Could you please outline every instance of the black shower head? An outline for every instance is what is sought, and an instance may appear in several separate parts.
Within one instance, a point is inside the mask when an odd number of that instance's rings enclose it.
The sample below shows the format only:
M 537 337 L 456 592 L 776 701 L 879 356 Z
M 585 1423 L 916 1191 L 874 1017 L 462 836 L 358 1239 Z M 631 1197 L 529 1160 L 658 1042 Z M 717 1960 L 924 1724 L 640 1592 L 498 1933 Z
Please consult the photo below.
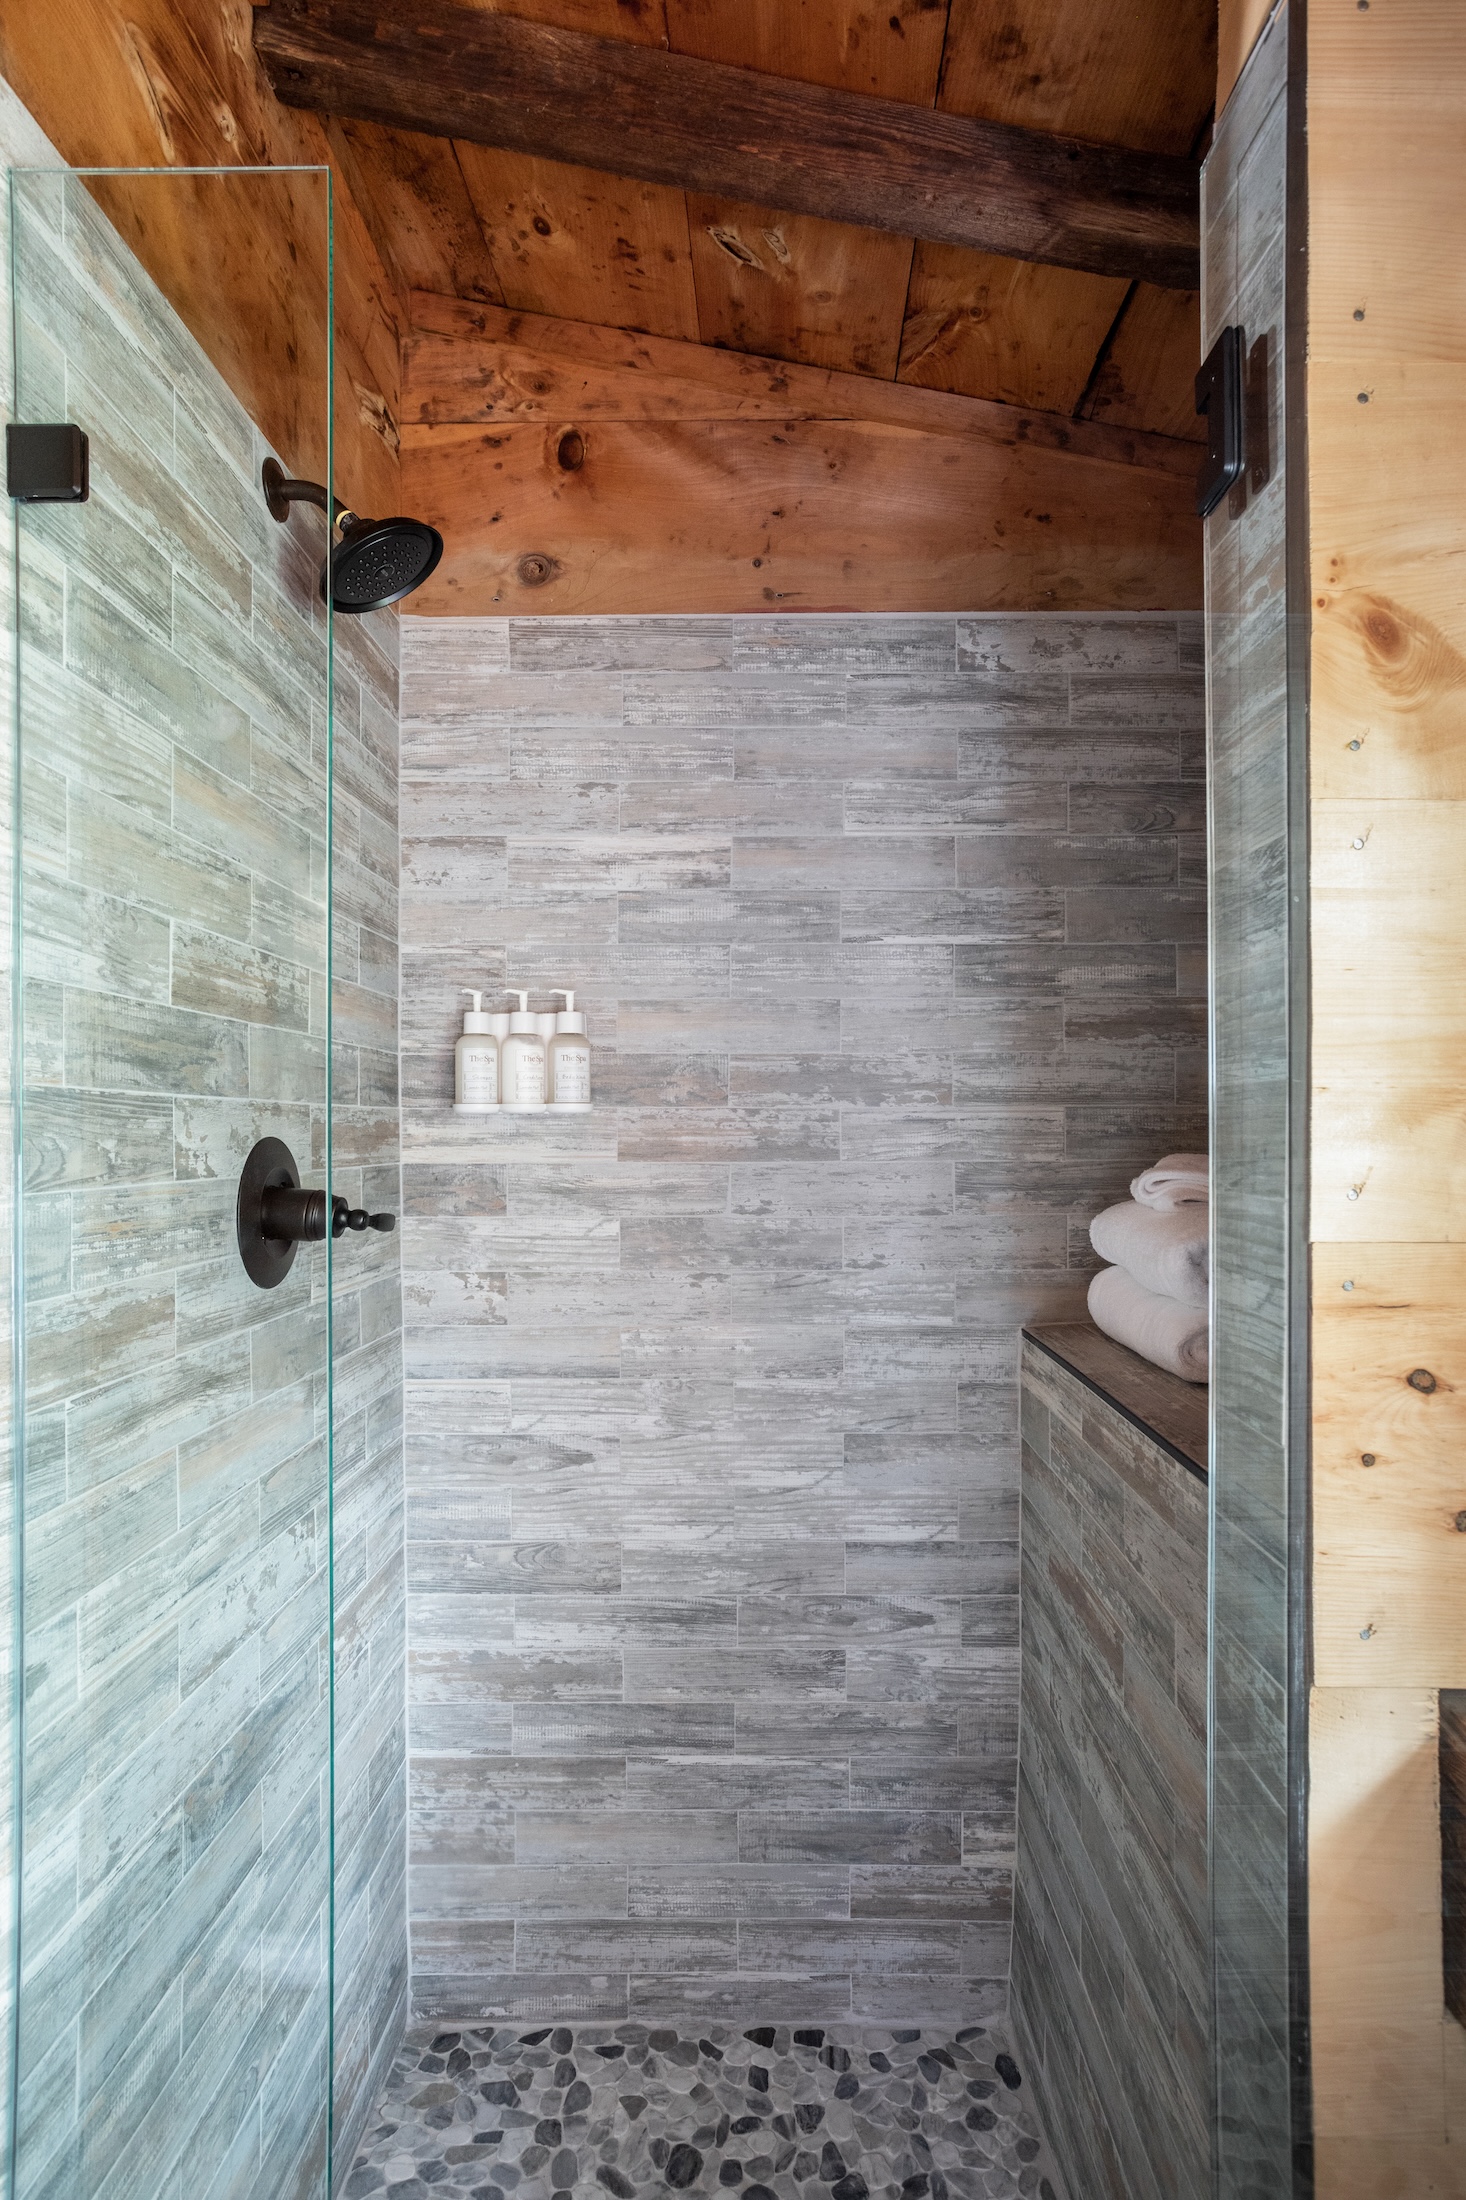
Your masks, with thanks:
M 351 513 L 332 498 L 332 533 L 336 538 L 322 567 L 321 592 L 339 612 L 357 614 L 387 607 L 415 591 L 438 566 L 444 547 L 440 533 L 425 523 L 405 516 L 373 521 Z M 276 521 L 285 521 L 292 503 L 300 500 L 327 509 L 327 494 L 319 484 L 287 478 L 275 459 L 266 459 L 261 473 L 267 507 Z
M 386 607 L 409 594 L 424 582 L 440 562 L 444 547 L 441 535 L 425 523 L 405 516 L 373 521 L 346 514 L 337 543 L 328 557 L 331 600 L 336 611 L 359 613 Z M 321 582 L 325 591 L 326 572 Z

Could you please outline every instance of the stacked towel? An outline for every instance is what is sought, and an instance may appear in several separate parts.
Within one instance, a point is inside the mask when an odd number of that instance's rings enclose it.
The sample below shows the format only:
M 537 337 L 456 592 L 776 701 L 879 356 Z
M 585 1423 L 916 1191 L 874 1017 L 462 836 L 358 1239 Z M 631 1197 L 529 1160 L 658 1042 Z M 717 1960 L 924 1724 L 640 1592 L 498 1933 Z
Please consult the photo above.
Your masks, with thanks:
M 1143 1289 L 1122 1267 L 1111 1267 L 1094 1275 L 1087 1299 L 1092 1320 L 1105 1332 L 1159 1366 L 1190 1382 L 1205 1383 L 1209 1373 L 1208 1314 Z
M 1208 1292 L 1209 1288 L 1209 1172 L 1207 1155 L 1170 1155 L 1132 1181 L 1132 1198 L 1107 1209 L 1090 1224 L 1091 1241 L 1102 1258 L 1116 1263 L 1093 1277 L 1088 1296 L 1089 1311 L 1097 1326 L 1147 1359 L 1190 1382 L 1206 1382 L 1209 1372 Z
M 1089 1225 L 1093 1249 L 1104 1259 L 1123 1267 L 1144 1289 L 1204 1311 L 1208 1302 L 1209 1270 L 1209 1238 L 1207 1210 L 1190 1203 L 1167 1210 L 1142 1205 L 1131 1199 L 1106 1209 Z
M 1207 1205 L 1209 1197 L 1209 1157 L 1205 1155 L 1175 1154 L 1166 1157 L 1132 1181 L 1130 1189 L 1133 1200 L 1142 1206 L 1168 1212 L 1187 1204 Z

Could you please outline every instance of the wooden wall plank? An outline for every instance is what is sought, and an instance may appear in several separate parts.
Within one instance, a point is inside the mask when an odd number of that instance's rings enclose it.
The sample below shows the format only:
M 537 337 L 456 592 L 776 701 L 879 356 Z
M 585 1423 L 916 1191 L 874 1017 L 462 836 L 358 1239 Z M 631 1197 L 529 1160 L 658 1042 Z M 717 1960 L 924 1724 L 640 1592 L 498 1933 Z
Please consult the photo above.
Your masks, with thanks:
M 282 111 L 259 76 L 251 46 L 252 10 L 247 0 L 51 0 L 51 5 L 7 8 L 0 17 L 0 70 L 65 159 L 78 167 L 331 163 L 331 146 L 316 119 Z M 325 370 L 318 299 L 323 295 L 324 260 L 315 194 L 272 180 L 268 214 L 240 183 L 213 193 L 179 179 L 149 199 L 149 222 L 140 228 L 124 191 L 113 190 L 108 208 L 149 270 L 262 429 L 303 472 L 325 468 L 320 409 L 308 395 Z M 337 193 L 337 470 L 340 493 L 366 510 L 392 508 L 396 493 L 397 310 L 392 286 L 346 187 Z
M 695 341 L 698 325 L 684 194 L 679 190 L 461 142 L 454 148 L 508 305 L 535 312 L 609 323 Z
M 1460 944 L 1466 924 L 1466 471 L 1453 422 L 1466 358 L 1466 285 L 1455 243 L 1466 220 L 1466 175 L 1454 153 L 1466 100 L 1466 49 L 1456 8 L 1425 0 L 1361 9 L 1354 0 L 1310 0 L 1308 12 L 1308 445 L 1313 617 L 1310 689 L 1313 1152 L 1314 1665 L 1325 1690 L 1311 1714 L 1309 1894 L 1318 2200 L 1466 2193 L 1466 2125 L 1451 2120 L 1443 2054 L 1457 2083 L 1466 2067 L 1466 2034 L 1442 2010 L 1435 1691 L 1466 1684 L 1466 1429 L 1466 988 Z M 1233 4 L 1224 12 L 1223 79 L 1256 29 L 1257 8 Z
M 443 529 L 449 551 L 413 608 L 436 614 L 1183 607 L 1199 600 L 1199 545 L 1189 480 L 1029 446 L 925 435 L 864 422 L 710 421 L 595 424 L 585 430 L 585 464 L 570 474 L 558 464 L 559 427 L 412 426 L 404 437 L 404 492 L 412 509 Z

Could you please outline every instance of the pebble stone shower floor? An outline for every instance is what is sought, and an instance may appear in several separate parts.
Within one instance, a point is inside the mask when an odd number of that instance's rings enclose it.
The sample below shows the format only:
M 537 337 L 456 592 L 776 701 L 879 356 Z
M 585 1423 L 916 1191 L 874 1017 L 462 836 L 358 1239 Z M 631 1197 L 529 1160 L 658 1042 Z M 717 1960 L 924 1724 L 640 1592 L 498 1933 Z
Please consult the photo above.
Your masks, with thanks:
M 1063 2200 L 1061 2183 L 1001 2031 L 972 2026 L 951 2037 L 930 2030 L 779 2026 L 692 2031 L 630 2023 L 614 2027 L 417 2029 L 407 2035 L 345 2186 L 347 2200 L 385 2193 L 392 2200 L 451 2200 L 632 2200 L 633 2195 L 728 2193 L 733 2200 Z

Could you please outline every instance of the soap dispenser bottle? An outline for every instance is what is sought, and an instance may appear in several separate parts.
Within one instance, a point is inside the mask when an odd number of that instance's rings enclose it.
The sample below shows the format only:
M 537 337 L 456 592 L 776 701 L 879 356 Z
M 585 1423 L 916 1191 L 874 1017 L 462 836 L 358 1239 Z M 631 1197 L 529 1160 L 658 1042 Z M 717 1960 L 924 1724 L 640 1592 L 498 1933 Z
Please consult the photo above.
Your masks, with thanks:
M 547 1064 L 547 1099 L 549 1105 L 564 1111 L 587 1112 L 591 1106 L 590 1073 L 590 1052 L 584 1011 L 575 1011 L 574 992 L 567 989 L 553 989 L 563 994 L 565 1008 L 556 1017 L 556 1032 L 549 1049 Z
M 482 992 L 464 989 L 473 1006 L 464 1016 L 462 1034 L 455 1044 L 454 1109 L 463 1112 L 485 1112 L 499 1107 L 500 1047 L 494 1032 L 494 1016 L 482 1012 Z
M 543 1107 L 545 1103 L 545 1047 L 537 1016 L 527 1010 L 527 991 L 516 991 L 519 1007 L 509 1015 L 509 1033 L 502 1046 L 501 1073 L 502 1108 L 518 1111 Z

